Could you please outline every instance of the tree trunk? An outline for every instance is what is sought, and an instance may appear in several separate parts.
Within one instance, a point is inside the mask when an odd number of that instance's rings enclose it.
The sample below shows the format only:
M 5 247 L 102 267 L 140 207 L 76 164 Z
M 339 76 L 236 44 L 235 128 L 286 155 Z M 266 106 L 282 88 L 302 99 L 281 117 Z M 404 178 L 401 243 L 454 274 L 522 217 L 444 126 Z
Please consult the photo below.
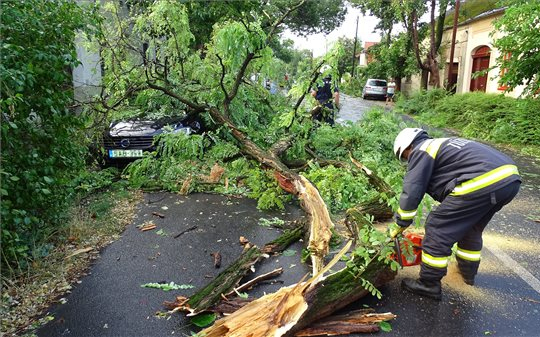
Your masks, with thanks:
M 430 79 L 430 83 L 433 87 L 438 88 L 440 88 L 440 72 L 437 60 L 436 59 L 432 59 L 431 61 L 430 59 L 429 66 L 430 70 L 429 71 L 431 75 Z
M 421 89 L 423 90 L 427 90 L 428 84 L 429 71 L 424 69 L 422 69 L 421 76 Z
M 222 294 L 228 294 L 241 280 L 241 279 L 251 271 L 251 267 L 259 261 L 263 253 L 268 254 L 273 254 L 278 253 L 284 250 L 291 244 L 299 240 L 303 236 L 304 232 L 303 223 L 294 229 L 287 230 L 278 238 L 267 244 L 261 249 L 256 246 L 251 246 L 247 245 L 239 258 L 222 272 L 207 285 L 192 296 L 189 299 L 186 303 L 178 306 L 190 312 L 190 315 L 196 315 L 206 310 L 215 305 L 223 299 Z
M 294 286 L 282 288 L 275 293 L 268 294 L 248 304 L 230 315 L 215 322 L 213 326 L 203 330 L 201 334 L 207 337 L 248 336 L 266 337 L 293 336 L 298 331 L 312 323 L 367 295 L 368 291 L 363 288 L 361 281 L 357 278 L 346 268 L 323 278 L 323 273 L 327 272 L 343 255 L 351 247 L 349 242 L 333 260 L 316 275 L 306 282 L 301 281 Z M 393 279 L 395 275 L 384 262 L 375 260 L 367 266 L 361 277 L 369 281 L 377 287 Z
M 396 76 L 395 78 L 396 88 L 396 92 L 401 92 L 402 90 L 402 77 L 400 76 Z

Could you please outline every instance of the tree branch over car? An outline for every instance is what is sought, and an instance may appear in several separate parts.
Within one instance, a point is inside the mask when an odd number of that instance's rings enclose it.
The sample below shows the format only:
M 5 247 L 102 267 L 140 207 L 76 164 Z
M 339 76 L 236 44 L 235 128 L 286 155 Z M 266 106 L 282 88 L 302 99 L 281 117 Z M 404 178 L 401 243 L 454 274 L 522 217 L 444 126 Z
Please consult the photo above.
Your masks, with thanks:
M 324 269 L 334 226 L 328 207 L 316 186 L 302 174 L 288 167 L 280 157 L 292 143 L 307 139 L 316 128 L 311 128 L 311 118 L 295 118 L 304 97 L 318 77 L 318 67 L 332 60 L 318 61 L 315 69 L 308 69 L 305 80 L 297 85 L 301 93 L 294 109 L 279 116 L 263 115 L 254 104 L 265 99 L 268 93 L 260 84 L 246 85 L 248 77 L 271 74 L 273 55 L 269 45 L 285 24 L 294 23 L 289 19 L 302 8 L 319 8 L 314 1 L 283 1 L 271 3 L 264 10 L 265 15 L 257 15 L 254 11 L 242 12 L 245 18 L 237 21 L 228 16 L 215 22 L 213 32 L 207 43 L 194 49 L 192 44 L 196 36 L 190 33 L 189 11 L 184 3 L 166 0 L 134 5 L 131 9 L 129 20 L 135 23 L 132 31 L 115 38 L 120 46 L 149 44 L 143 56 L 152 62 L 141 62 L 140 53 L 131 53 L 129 49 L 113 53 L 105 52 L 105 69 L 121 69 L 122 78 L 106 78 L 107 84 L 116 88 L 135 84 L 147 86 L 137 96 L 125 98 L 126 109 L 136 102 L 146 102 L 147 106 L 154 107 L 159 102 L 158 111 L 168 110 L 178 114 L 184 110 L 201 115 L 209 125 L 209 132 L 196 138 L 203 142 L 218 144 L 229 143 L 223 147 L 233 148 L 257 162 L 262 170 L 274 172 L 275 184 L 296 197 L 307 215 L 308 238 L 307 245 L 314 277 L 308 287 L 299 283 L 296 289 L 310 290 L 310 297 L 304 299 L 301 293 L 278 299 L 271 306 L 286 308 L 285 324 L 291 329 L 298 321 L 303 326 L 320 317 L 322 313 L 327 314 L 368 293 L 362 290 L 367 283 L 369 292 L 395 275 L 388 267 L 387 250 L 377 262 L 362 269 L 367 272 L 363 277 L 364 282 L 355 282 L 362 272 L 352 275 L 346 267 L 325 289 L 320 274 Z M 102 35 L 105 40 L 111 36 L 106 32 L 122 26 L 122 22 L 108 22 Z M 301 310 L 292 302 L 283 307 L 283 303 L 294 297 L 306 303 Z M 292 119 L 287 128 L 278 128 L 285 123 L 272 122 L 287 116 Z M 187 190 L 192 178 L 179 176 L 178 180 L 184 179 L 182 190 Z M 168 72 L 156 72 L 158 65 L 167 64 Z M 326 291 L 332 292 L 319 302 L 316 296 Z M 339 282 L 345 282 L 348 290 L 340 291 Z M 341 2 L 336 2 L 330 7 L 339 9 Z M 263 130 L 250 126 L 258 123 Z M 307 14 L 301 19 L 316 18 Z M 239 6 L 225 2 L 224 6 Z M 137 171 L 137 164 L 130 168 Z M 242 317 L 245 323 L 250 317 Z M 104 46 L 112 43 L 104 41 Z

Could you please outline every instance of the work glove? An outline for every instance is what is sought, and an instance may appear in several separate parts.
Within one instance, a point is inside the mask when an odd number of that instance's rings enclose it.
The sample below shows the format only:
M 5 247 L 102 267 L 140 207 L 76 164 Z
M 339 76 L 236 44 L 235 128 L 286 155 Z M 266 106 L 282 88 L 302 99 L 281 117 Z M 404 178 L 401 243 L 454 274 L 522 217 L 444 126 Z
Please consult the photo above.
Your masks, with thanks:
M 399 225 L 395 223 L 393 223 L 388 226 L 387 233 L 390 238 L 393 239 L 395 238 L 403 232 L 408 226 L 404 227 Z

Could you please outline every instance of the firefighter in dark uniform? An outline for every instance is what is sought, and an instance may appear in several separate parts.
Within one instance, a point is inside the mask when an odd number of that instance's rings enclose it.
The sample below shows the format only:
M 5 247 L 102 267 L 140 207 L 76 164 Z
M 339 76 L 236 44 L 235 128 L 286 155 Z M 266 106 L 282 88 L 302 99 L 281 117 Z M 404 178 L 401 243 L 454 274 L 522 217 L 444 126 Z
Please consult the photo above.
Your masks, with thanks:
M 312 90 L 311 95 L 317 100 L 318 104 L 311 112 L 313 120 L 320 122 L 325 122 L 333 126 L 335 123 L 335 113 L 339 106 L 339 89 L 335 85 L 332 91 L 332 80 L 331 75 L 326 75 L 323 79 L 322 85 L 317 87 L 316 89 Z
M 429 213 L 425 225 L 425 236 L 422 243 L 422 261 L 419 279 L 403 279 L 402 287 L 411 292 L 438 300 L 441 300 L 441 279 L 446 275 L 448 261 L 452 253 L 452 247 L 457 243 L 456 259 L 459 271 L 466 283 L 473 286 L 480 262 L 482 245 L 482 232 L 495 213 L 514 198 L 519 190 L 521 179 L 514 161 L 504 154 L 484 144 L 461 138 L 431 138 L 424 129 L 416 128 L 406 128 L 399 133 L 394 142 L 394 152 L 399 159 L 407 161 L 407 170 L 396 216 L 396 223 L 389 226 L 389 234 L 393 239 L 411 224 L 424 194 L 427 193 L 441 204 Z

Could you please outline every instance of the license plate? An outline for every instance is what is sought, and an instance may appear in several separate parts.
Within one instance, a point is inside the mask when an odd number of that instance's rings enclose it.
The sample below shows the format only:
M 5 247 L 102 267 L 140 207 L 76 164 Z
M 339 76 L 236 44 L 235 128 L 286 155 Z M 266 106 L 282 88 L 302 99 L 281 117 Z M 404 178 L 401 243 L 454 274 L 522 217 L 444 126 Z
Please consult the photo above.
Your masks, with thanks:
M 143 150 L 141 149 L 133 149 L 131 150 L 109 150 L 109 157 L 112 158 L 128 158 L 139 157 L 143 157 Z

